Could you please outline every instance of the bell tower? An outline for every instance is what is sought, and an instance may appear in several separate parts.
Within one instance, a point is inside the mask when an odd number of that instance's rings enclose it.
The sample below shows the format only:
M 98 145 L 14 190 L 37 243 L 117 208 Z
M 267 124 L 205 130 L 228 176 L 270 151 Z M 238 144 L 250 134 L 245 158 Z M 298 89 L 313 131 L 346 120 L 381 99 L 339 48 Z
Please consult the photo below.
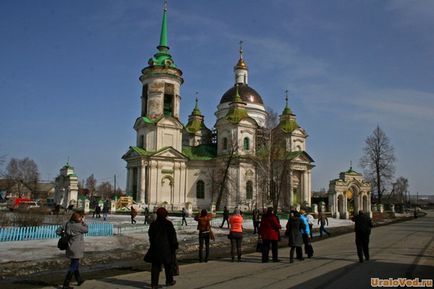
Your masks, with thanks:
M 142 85 L 141 106 L 141 115 L 136 121 L 134 127 L 137 132 L 137 147 L 143 148 L 147 151 L 156 151 L 162 148 L 171 146 L 179 151 L 182 151 L 182 125 L 179 120 L 180 114 L 180 87 L 183 83 L 182 72 L 175 64 L 169 51 L 167 25 L 167 1 L 164 5 L 162 24 L 160 35 L 160 41 L 157 47 L 157 52 L 148 61 L 148 66 L 142 70 L 140 80 Z

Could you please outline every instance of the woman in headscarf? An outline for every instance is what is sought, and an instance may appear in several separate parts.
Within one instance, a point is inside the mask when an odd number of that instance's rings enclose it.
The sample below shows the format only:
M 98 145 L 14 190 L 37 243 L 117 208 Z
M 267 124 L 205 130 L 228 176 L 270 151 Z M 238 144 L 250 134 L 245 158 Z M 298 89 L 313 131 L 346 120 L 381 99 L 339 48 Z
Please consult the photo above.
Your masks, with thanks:
M 150 244 L 150 247 L 145 257 L 145 261 L 152 263 L 151 272 L 151 284 L 152 288 L 158 288 L 159 276 L 162 266 L 164 266 L 166 279 L 166 286 L 173 286 L 176 282 L 173 278 L 175 261 L 176 259 L 176 251 L 178 247 L 177 235 L 172 222 L 167 219 L 168 212 L 165 208 L 161 207 L 156 212 L 157 217 L 155 221 L 151 223 L 148 232 Z

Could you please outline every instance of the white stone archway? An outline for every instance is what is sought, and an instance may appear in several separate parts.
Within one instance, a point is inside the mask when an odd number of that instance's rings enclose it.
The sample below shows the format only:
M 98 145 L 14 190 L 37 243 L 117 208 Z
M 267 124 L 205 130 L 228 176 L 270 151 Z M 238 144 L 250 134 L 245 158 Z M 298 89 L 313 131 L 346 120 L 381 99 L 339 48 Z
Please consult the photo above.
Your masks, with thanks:
M 328 194 L 329 202 L 329 209 L 333 217 L 338 218 L 343 218 L 348 219 L 352 215 L 360 210 L 370 214 L 372 216 L 370 200 L 370 195 L 371 187 L 370 183 L 364 180 L 362 175 L 354 171 L 350 167 L 350 170 L 340 173 L 339 178 L 331 181 L 330 182 Z

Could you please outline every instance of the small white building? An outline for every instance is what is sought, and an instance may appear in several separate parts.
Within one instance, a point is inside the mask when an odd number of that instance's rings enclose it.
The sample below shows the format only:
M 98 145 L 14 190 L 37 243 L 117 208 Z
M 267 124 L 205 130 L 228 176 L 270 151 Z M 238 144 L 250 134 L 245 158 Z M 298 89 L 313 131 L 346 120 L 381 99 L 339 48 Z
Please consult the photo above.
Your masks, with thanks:
M 332 214 L 333 217 L 338 218 L 349 219 L 351 215 L 356 214 L 359 210 L 363 210 L 366 213 L 372 216 L 371 205 L 371 186 L 370 182 L 364 180 L 362 174 L 355 172 L 351 167 L 348 171 L 339 173 L 339 178 L 330 181 L 328 193 L 329 205 L 329 210 Z
M 55 189 L 54 200 L 55 204 L 66 208 L 71 205 L 77 206 L 78 196 L 78 179 L 73 167 L 66 163 L 66 165 L 60 169 L 60 174 L 56 177 L 55 182 Z

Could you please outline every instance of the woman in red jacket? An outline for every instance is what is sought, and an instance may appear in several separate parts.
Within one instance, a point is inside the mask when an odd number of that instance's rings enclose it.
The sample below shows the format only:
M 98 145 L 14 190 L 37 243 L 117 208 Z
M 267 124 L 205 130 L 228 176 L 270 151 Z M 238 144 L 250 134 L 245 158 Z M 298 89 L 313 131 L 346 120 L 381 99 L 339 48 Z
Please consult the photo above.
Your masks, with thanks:
M 243 218 L 240 213 L 240 209 L 236 208 L 233 215 L 229 217 L 230 231 L 229 238 L 231 241 L 231 252 L 232 262 L 234 262 L 235 256 L 235 249 L 237 252 L 238 262 L 240 262 L 241 258 L 241 247 L 243 228 Z
M 260 226 L 259 233 L 263 241 L 262 252 L 262 263 L 268 262 L 270 245 L 271 243 L 272 251 L 272 258 L 273 262 L 279 262 L 278 255 L 278 243 L 280 232 L 281 225 L 277 217 L 274 213 L 272 207 L 269 207 L 265 215 L 263 215 Z

